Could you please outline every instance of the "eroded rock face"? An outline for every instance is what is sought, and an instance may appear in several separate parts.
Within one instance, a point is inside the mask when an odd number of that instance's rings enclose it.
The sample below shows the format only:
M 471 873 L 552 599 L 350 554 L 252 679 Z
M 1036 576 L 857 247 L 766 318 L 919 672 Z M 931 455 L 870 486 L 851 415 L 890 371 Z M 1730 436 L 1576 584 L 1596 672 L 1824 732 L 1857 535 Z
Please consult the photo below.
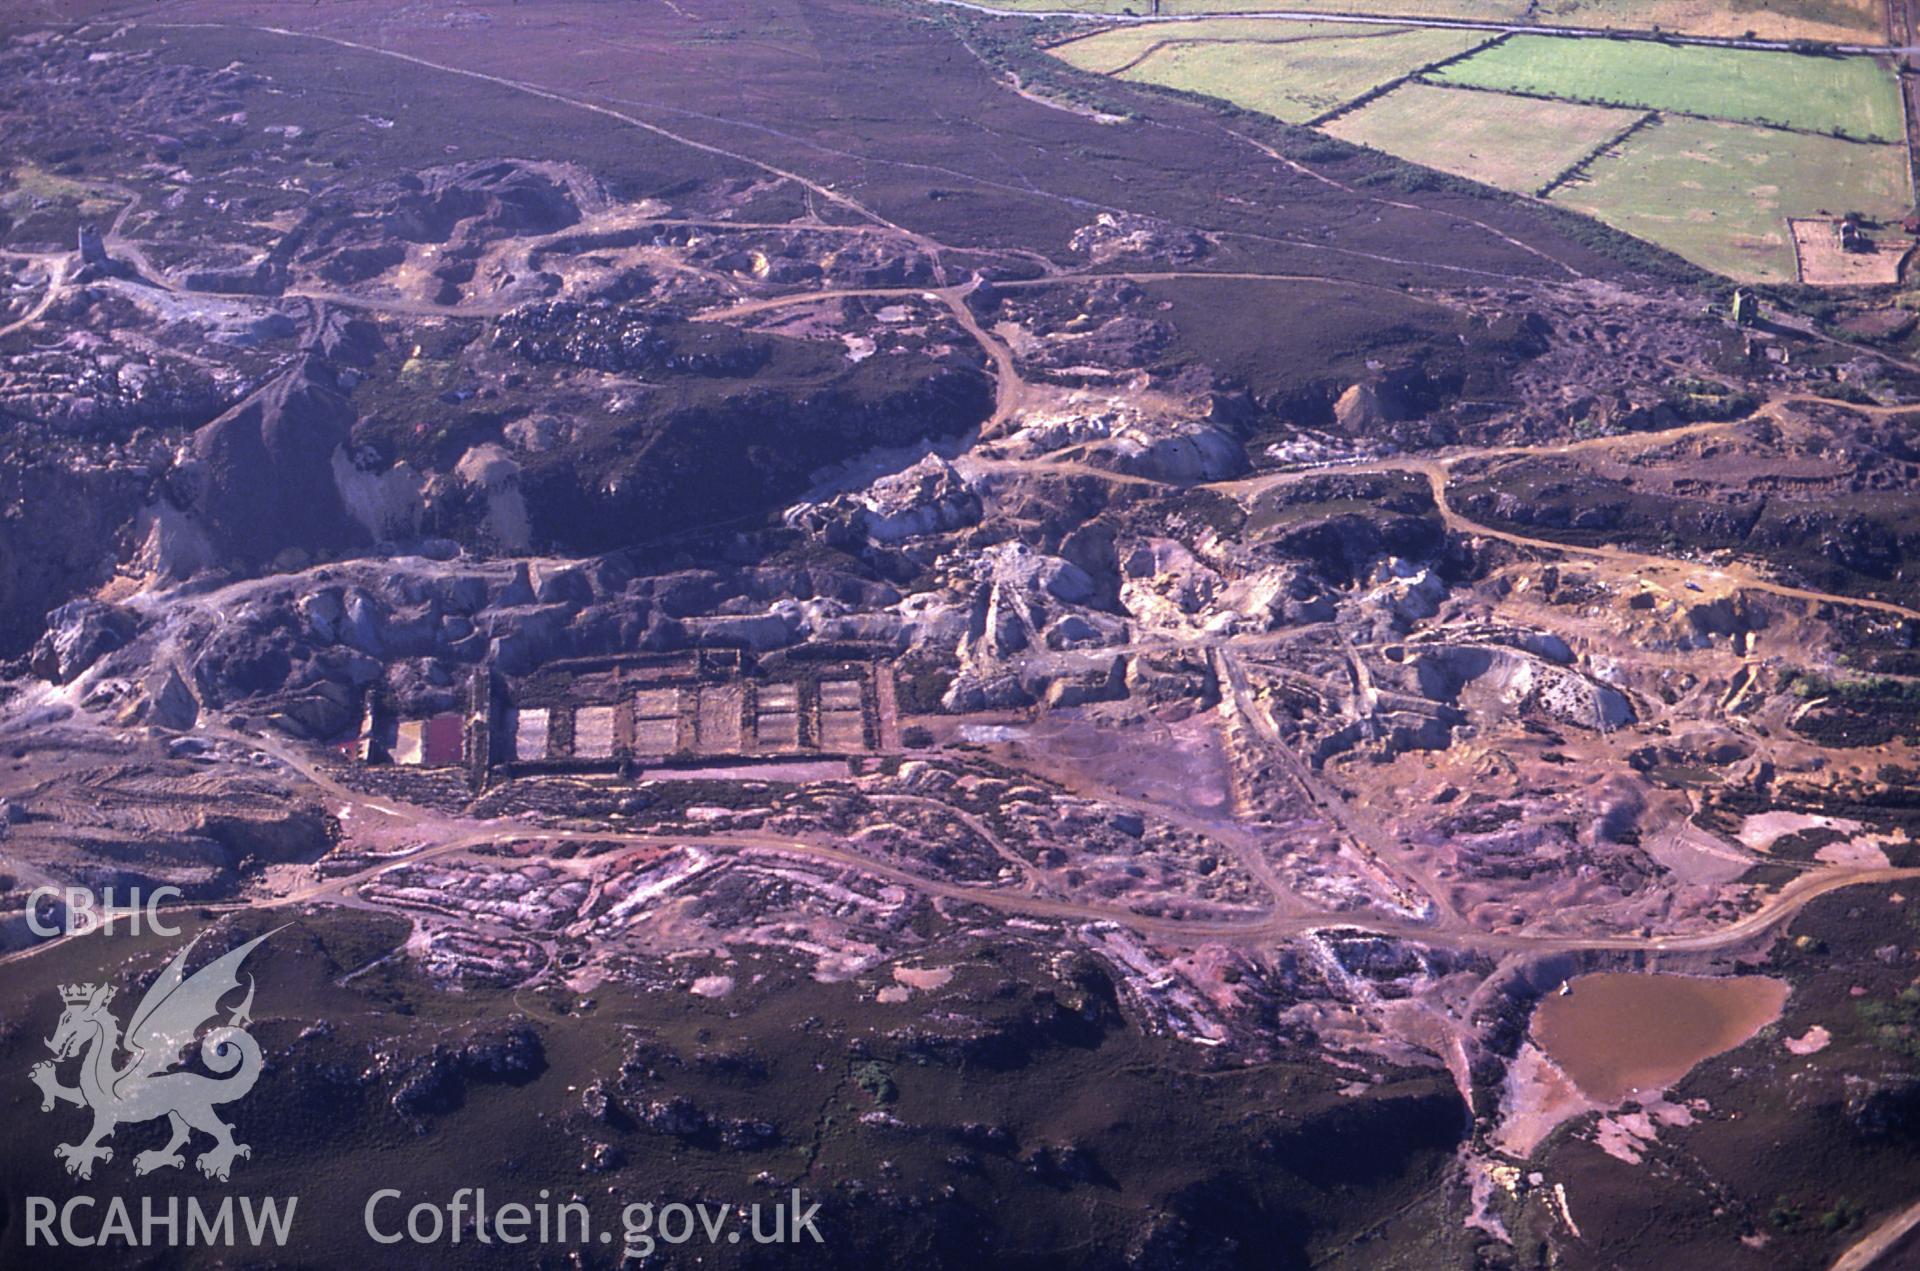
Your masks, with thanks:
M 1155 626 L 1177 629 L 1192 624 L 1214 601 L 1225 585 L 1218 572 L 1196 558 L 1185 545 L 1173 539 L 1153 538 L 1123 548 L 1120 562 L 1123 581 L 1120 594 L 1121 603 L 1137 620 Z
M 1104 442 L 1088 446 L 1087 462 L 1141 477 L 1176 483 L 1223 480 L 1244 474 L 1249 466 L 1244 448 L 1228 429 L 1199 421 L 1178 421 L 1155 427 L 1139 423 L 1123 429 Z
M 173 473 L 169 490 L 202 530 L 219 559 L 258 568 L 291 547 L 310 552 L 366 544 L 368 537 L 348 512 L 334 478 L 333 457 L 349 440 L 355 412 L 322 364 L 307 361 L 195 433 L 188 461 Z
M 1505 648 L 1457 645 L 1422 649 L 1408 660 L 1423 694 L 1436 700 L 1458 702 L 1469 685 L 1492 694 L 1509 706 L 1533 705 L 1557 720 L 1598 731 L 1610 731 L 1634 722 L 1636 715 L 1631 700 L 1617 689 L 1572 670 Z
M 86 598 L 63 605 L 48 616 L 48 630 L 33 650 L 31 664 L 34 673 L 59 684 L 71 682 L 105 655 L 125 645 L 132 637 L 138 625 L 137 614 L 118 606 Z
M 504 551 L 525 551 L 531 544 L 531 531 L 522 483 L 522 468 L 498 445 L 488 443 L 471 449 L 461 458 L 454 475 L 485 502 L 484 532 Z
M 818 534 L 831 544 L 850 544 L 864 540 L 886 545 L 964 528 L 979 523 L 984 508 L 979 494 L 948 460 L 931 453 L 903 471 L 880 478 L 858 494 L 844 495 L 822 504 L 799 504 L 786 513 L 787 524 Z
M 1268 566 L 1235 580 L 1219 592 L 1212 602 L 1213 614 L 1207 621 L 1208 630 L 1226 634 L 1244 631 L 1261 632 L 1332 620 L 1336 611 L 1333 599 L 1305 567 L 1296 566 Z
M 0 655 L 15 656 L 27 652 L 47 629 L 47 612 L 105 583 L 115 571 L 119 528 L 134 519 L 146 498 L 148 480 L 144 472 L 106 471 L 74 472 L 54 454 L 24 455 L 17 451 L 0 460 L 0 502 L 7 509 L 4 528 L 0 528 Z

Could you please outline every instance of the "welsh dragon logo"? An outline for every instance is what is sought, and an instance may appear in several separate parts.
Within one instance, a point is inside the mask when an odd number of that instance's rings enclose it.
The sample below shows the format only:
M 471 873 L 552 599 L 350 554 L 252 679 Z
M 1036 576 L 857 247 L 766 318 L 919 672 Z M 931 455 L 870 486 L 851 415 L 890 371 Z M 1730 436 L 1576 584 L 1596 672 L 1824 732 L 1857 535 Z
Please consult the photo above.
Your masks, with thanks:
M 66 1102 L 92 1110 L 93 1125 L 83 1141 L 54 1148 L 71 1175 L 89 1180 L 96 1162 L 110 1162 L 114 1153 L 105 1143 L 118 1125 L 167 1118 L 172 1136 L 163 1148 L 140 1152 L 133 1161 L 136 1175 L 185 1164 L 181 1150 L 196 1129 L 216 1140 L 195 1159 L 203 1175 L 226 1182 L 235 1159 L 251 1157 L 250 1146 L 235 1142 L 231 1127 L 214 1114 L 215 1105 L 234 1102 L 250 1092 L 262 1070 L 262 1051 L 247 1031 L 253 998 L 252 976 L 247 977 L 246 998 L 200 1040 L 200 1059 L 216 1076 L 174 1070 L 185 1058 L 202 1026 L 219 1014 L 221 1000 L 239 987 L 238 970 L 248 955 L 274 932 L 268 932 L 222 955 L 188 978 L 183 967 L 198 938 L 186 945 L 148 989 L 123 1031 L 109 1007 L 116 990 L 105 984 L 62 985 L 65 1008 L 48 1046 L 55 1059 L 35 1064 L 29 1075 L 43 1093 L 42 1112 Z M 79 1057 L 78 1086 L 61 1085 L 55 1065 Z M 115 1062 L 122 1049 L 129 1056 L 123 1065 Z

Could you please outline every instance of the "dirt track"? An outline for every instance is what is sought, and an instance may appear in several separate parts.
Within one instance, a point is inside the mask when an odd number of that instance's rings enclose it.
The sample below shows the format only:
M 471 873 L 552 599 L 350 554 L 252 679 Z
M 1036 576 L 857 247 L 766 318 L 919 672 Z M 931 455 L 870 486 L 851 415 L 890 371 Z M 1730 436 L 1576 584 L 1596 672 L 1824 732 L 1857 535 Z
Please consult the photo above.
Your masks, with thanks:
M 1920 1224 L 1920 1202 L 1916 1202 L 1883 1222 L 1843 1253 L 1832 1265 L 1830 1271 L 1864 1271 L 1878 1264 L 1882 1258 L 1902 1248 L 1906 1239 Z
M 1213 649 L 1238 706 L 1314 802 L 1335 820 L 1350 841 L 1408 898 L 1408 909 L 1433 914 L 1434 921 L 1383 922 L 1279 908 L 1245 922 L 1197 922 L 1143 917 L 1130 911 L 1006 890 L 992 890 L 947 883 L 827 845 L 763 836 L 714 836 L 700 841 L 746 851 L 795 855 L 862 872 L 947 898 L 1041 917 L 1118 923 L 1170 938 L 1265 941 L 1332 923 L 1439 941 L 1512 949 L 1541 948 L 1697 949 L 1721 947 L 1758 934 L 1819 894 L 1854 883 L 1920 876 L 1920 871 L 1827 869 L 1804 874 L 1759 912 L 1714 932 L 1687 936 L 1555 938 L 1496 935 L 1466 928 L 1436 881 L 1416 869 L 1338 797 L 1318 784 L 1272 732 L 1272 722 L 1251 698 L 1229 648 Z M 1418 472 L 1429 482 L 1439 513 L 1453 533 L 1503 541 L 1535 551 L 1594 557 L 1641 572 L 1672 570 L 1710 574 L 1731 585 L 1816 603 L 1860 607 L 1920 620 L 1920 612 L 1888 602 L 1830 594 L 1773 582 L 1741 566 L 1711 567 L 1614 548 L 1577 546 L 1494 529 L 1463 516 L 1448 499 L 1452 469 L 1469 460 L 1664 444 L 1678 438 L 1736 427 L 1732 424 L 1696 424 L 1660 433 L 1632 434 L 1540 447 L 1494 447 L 1435 458 L 1399 458 L 1220 483 L 1215 488 L 1242 498 L 1326 471 Z M 601 115 L 789 180 L 861 217 L 867 223 L 840 231 L 896 234 L 938 258 L 945 246 L 882 217 L 855 199 L 786 169 L 679 134 L 633 115 L 526 83 L 335 37 L 262 26 L 276 35 L 314 39 L 504 86 Z M 975 282 L 930 287 L 852 288 L 775 296 L 710 310 L 702 317 L 733 318 L 782 307 L 848 298 L 926 298 L 942 304 L 987 356 L 998 387 L 994 424 L 1012 419 L 1030 395 L 1009 348 L 981 325 L 967 301 Z M 455 823 L 428 811 L 359 796 L 282 749 L 278 757 L 332 797 L 348 801 L 360 815 L 434 828 L 437 843 L 409 860 L 429 859 L 505 838 L 601 840 L 653 844 L 674 841 L 670 836 L 559 832 L 513 823 Z M 1151 281 L 1179 278 L 1220 278 L 1396 289 L 1317 275 L 1166 270 L 1104 275 Z M 391 866 L 381 865 L 347 879 L 334 880 L 264 904 L 336 899 Z M 460 308 L 306 291 L 312 300 L 445 315 Z M 998 466 L 1140 481 L 1083 465 L 1044 459 L 1030 463 L 990 460 Z M 119 233 L 134 203 L 127 203 L 110 235 L 117 252 L 137 265 L 145 257 Z M 6 327 L 8 332 L 29 324 L 57 298 L 66 271 L 57 264 L 54 282 L 36 310 Z M 1042 287 L 1097 275 L 1060 273 L 1001 284 L 1011 287 Z M 1325 20 L 1330 15 L 1260 14 L 1279 20 Z M 1432 19 L 1421 25 L 1502 28 Z

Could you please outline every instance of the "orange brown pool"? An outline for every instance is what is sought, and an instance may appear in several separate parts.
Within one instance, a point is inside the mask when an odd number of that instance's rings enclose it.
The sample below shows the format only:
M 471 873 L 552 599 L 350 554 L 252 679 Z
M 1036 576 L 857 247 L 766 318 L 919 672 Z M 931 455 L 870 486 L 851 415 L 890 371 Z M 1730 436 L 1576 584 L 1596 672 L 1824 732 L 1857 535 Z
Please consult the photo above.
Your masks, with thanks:
M 1650 1095 L 1674 1083 L 1700 1061 L 1739 1045 L 1778 1017 L 1790 990 L 1786 982 L 1758 976 L 1711 978 L 1668 974 L 1601 973 L 1575 978 L 1570 995 L 1549 994 L 1536 1007 L 1532 1025 L 1533 1037 L 1550 1058 L 1591 1098 L 1609 1104 L 1638 1095 Z

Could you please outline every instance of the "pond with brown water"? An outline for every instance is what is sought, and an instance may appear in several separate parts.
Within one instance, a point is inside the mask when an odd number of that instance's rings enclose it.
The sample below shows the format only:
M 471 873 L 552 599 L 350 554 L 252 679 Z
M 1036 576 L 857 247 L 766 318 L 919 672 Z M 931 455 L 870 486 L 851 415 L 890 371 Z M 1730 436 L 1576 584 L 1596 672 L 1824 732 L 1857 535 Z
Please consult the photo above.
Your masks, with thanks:
M 1786 982 L 1757 976 L 1714 978 L 1667 974 L 1601 973 L 1574 978 L 1569 995 L 1551 994 L 1537 1005 L 1531 1030 L 1537 1043 L 1586 1095 L 1606 1103 L 1658 1092 L 1675 1082 L 1701 1061 L 1739 1045 L 1778 1017 L 1790 990 Z

